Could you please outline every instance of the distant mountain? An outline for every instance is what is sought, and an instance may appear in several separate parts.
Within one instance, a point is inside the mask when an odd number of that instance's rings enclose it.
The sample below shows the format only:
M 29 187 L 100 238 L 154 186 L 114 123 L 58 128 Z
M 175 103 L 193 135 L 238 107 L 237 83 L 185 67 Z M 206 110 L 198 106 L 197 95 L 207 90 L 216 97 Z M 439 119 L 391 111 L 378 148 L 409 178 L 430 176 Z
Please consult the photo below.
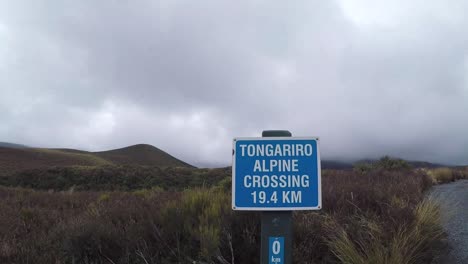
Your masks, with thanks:
M 194 166 L 176 158 L 165 152 L 153 146 L 145 144 L 140 144 L 113 150 L 96 152 L 91 152 L 73 149 L 30 148 L 24 145 L 0 142 L 0 175 L 10 174 L 9 173 L 27 169 L 44 168 L 49 168 L 55 166 L 59 166 L 63 167 L 76 165 L 87 166 L 112 165 L 136 165 L 166 167 L 177 167 L 194 168 Z M 321 169 L 330 169 L 341 170 L 352 169 L 354 164 L 359 163 L 374 163 L 378 160 L 368 159 L 353 162 L 345 162 L 337 160 L 321 160 Z M 420 161 L 408 161 L 414 168 L 432 168 L 443 167 L 445 165 Z
M 13 148 L 28 148 L 28 146 L 17 144 L 5 142 L 0 142 L 0 147 Z
M 193 167 L 193 166 L 176 158 L 165 152 L 151 145 L 143 144 L 139 144 L 123 148 L 108 151 L 98 152 L 93 152 L 94 155 L 109 161 L 115 164 L 123 165 L 125 164 L 148 165 L 154 166 L 173 167 Z
M 88 166 L 110 164 L 110 162 L 99 157 L 92 155 L 92 153 L 73 153 L 54 149 L 32 148 L 10 148 L 0 147 L 0 174 L 7 174 L 22 170 L 40 168 L 46 168 L 56 166 L 68 166 L 79 165 Z
M 353 168 L 353 164 L 339 161 L 329 160 L 322 160 L 321 163 L 321 168 L 323 169 L 342 170 L 351 169 Z
M 0 175 L 4 175 L 23 170 L 39 168 L 47 168 L 55 166 L 72 166 L 76 165 L 85 166 L 112 165 L 122 165 L 126 164 L 165 167 L 194 167 L 189 164 L 184 162 L 153 146 L 141 144 L 114 150 L 98 152 L 90 152 L 72 149 L 58 149 L 36 148 L 22 148 L 0 147 Z
M 435 163 L 426 162 L 422 161 L 407 161 L 415 168 L 434 168 L 447 167 L 451 167 L 451 166 Z
M 446 167 L 450 167 L 452 166 L 442 165 L 444 164 L 433 163 L 422 161 L 406 161 L 414 168 L 435 168 Z M 364 159 L 355 162 L 352 164 L 367 163 L 372 164 L 378 162 L 378 160 L 374 159 Z

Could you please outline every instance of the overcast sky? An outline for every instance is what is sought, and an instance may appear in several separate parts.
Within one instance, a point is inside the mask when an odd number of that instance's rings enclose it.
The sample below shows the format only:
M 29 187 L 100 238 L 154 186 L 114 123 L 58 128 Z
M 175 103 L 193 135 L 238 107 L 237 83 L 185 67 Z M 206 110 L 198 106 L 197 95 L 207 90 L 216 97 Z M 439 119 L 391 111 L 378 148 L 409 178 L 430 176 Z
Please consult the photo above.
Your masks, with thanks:
M 65 147 L 89 150 L 104 150 L 140 143 L 152 144 L 187 162 L 201 166 L 230 165 L 232 137 L 259 136 L 265 129 L 288 129 L 296 136 L 319 136 L 321 140 L 321 155 L 327 159 L 354 159 L 378 157 L 387 154 L 408 159 L 457 164 L 468 164 L 468 15 L 468 1 L 391 0 L 291 1 L 249 0 L 223 1 L 218 0 L 54 1 L 26 1 L 0 0 L 0 140 L 42 147 Z

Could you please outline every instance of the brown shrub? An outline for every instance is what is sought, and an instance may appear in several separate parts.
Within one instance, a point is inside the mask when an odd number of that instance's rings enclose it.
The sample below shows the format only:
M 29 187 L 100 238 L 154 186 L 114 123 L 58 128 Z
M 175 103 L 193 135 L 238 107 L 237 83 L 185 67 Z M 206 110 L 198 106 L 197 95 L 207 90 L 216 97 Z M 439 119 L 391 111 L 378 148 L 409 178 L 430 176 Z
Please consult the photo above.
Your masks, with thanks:
M 229 180 L 224 180 L 217 187 L 195 189 L 179 192 L 168 192 L 158 188 L 135 192 L 46 192 L 0 187 L 0 263 L 185 263 L 193 261 L 202 261 L 210 263 L 230 262 L 247 264 L 259 262 L 260 238 L 260 223 L 259 212 L 233 212 L 230 207 Z M 395 245 L 393 241 L 401 235 L 403 226 L 413 226 L 422 221 L 422 212 L 433 212 L 417 206 L 423 199 L 424 193 L 431 185 L 431 179 L 423 172 L 375 170 L 365 174 L 348 171 L 328 171 L 322 180 L 323 210 L 316 212 L 295 212 L 294 263 L 335 263 L 344 256 L 330 241 L 349 241 L 348 248 L 357 250 L 358 255 L 365 253 L 359 244 L 376 243 L 386 249 Z M 430 257 L 430 238 L 415 252 Z M 414 241 L 410 240 L 405 245 L 412 246 Z M 186 169 L 179 173 L 188 173 Z

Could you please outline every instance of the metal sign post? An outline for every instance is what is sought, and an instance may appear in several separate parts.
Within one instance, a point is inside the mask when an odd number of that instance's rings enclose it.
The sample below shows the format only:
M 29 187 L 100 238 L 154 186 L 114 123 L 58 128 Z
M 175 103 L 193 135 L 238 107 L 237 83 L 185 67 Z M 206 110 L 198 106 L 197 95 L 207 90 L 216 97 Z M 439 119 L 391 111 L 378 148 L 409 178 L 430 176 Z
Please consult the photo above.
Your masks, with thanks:
M 279 263 L 290 264 L 292 263 L 292 238 L 293 234 L 292 211 L 263 211 L 261 215 L 261 264 Z M 262 137 L 291 137 L 292 135 L 289 131 L 281 130 L 262 131 Z M 279 250 L 277 250 L 277 246 L 273 244 L 276 241 L 280 241 Z M 273 254 L 278 252 L 281 254 Z M 269 241 L 273 239 L 273 242 Z
M 321 179 L 320 156 L 318 144 L 318 138 L 307 138 L 291 137 L 290 131 L 278 130 L 263 131 L 261 138 L 236 138 L 233 142 L 232 189 L 232 210 L 247 210 L 262 211 L 261 222 L 261 264 L 292 264 L 292 210 L 321 210 Z

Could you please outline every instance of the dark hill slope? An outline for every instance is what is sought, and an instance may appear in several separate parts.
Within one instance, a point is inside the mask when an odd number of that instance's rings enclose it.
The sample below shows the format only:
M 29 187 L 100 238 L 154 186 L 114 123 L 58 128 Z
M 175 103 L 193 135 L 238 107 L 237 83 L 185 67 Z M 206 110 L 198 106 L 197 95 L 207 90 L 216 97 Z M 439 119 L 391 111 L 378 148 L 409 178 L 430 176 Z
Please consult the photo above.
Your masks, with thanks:
M 71 166 L 75 165 L 86 166 L 104 165 L 111 164 L 110 162 L 104 159 L 86 152 L 82 153 L 78 153 L 68 152 L 56 149 L 22 148 L 24 149 L 0 147 L 0 175 L 4 175 L 24 170 L 39 168 L 46 168 L 54 166 Z
M 322 160 L 321 163 L 321 169 L 326 169 L 341 170 L 352 169 L 353 167 L 353 165 L 349 163 L 337 161 L 331 160 Z
M 186 163 L 153 146 L 147 145 L 136 145 L 120 149 L 100 152 L 90 152 L 72 149 L 56 149 L 34 148 L 16 148 L 0 147 L 0 175 L 7 175 L 24 170 L 48 168 L 52 167 L 83 166 L 120 165 L 142 165 L 164 167 L 194 167 Z
M 446 167 L 450 167 L 452 166 L 442 165 L 444 164 L 433 163 L 422 161 L 405 161 L 407 162 L 414 168 L 428 168 L 430 169 L 435 168 Z M 362 160 L 357 161 L 353 164 L 374 164 L 378 162 L 380 160 L 372 159 L 364 159 Z M 393 159 L 397 159 L 399 158 L 395 158 Z
M 27 146 L 18 144 L 11 143 L 5 142 L 0 142 L 0 147 L 15 148 L 28 148 Z
M 226 187 L 230 182 L 230 168 L 204 169 L 177 167 L 168 167 L 164 168 L 152 166 L 130 165 L 109 165 L 107 166 L 78 166 L 56 167 L 26 170 L 13 174 L 8 177 L 0 177 L 0 185 L 6 186 L 58 191 L 72 188 L 77 191 L 126 191 L 144 189 L 149 189 L 155 187 L 161 188 L 165 190 L 183 190 L 187 188 L 200 187 L 204 186 L 208 187 L 219 185 L 223 180 Z
M 163 167 L 193 167 L 193 166 L 180 160 L 157 148 L 153 146 L 145 144 L 140 144 L 132 146 L 108 151 L 98 152 L 92 153 L 98 157 L 99 157 L 107 160 L 115 164 L 122 165 L 126 165 L 130 164 L 137 165 L 158 166 Z

